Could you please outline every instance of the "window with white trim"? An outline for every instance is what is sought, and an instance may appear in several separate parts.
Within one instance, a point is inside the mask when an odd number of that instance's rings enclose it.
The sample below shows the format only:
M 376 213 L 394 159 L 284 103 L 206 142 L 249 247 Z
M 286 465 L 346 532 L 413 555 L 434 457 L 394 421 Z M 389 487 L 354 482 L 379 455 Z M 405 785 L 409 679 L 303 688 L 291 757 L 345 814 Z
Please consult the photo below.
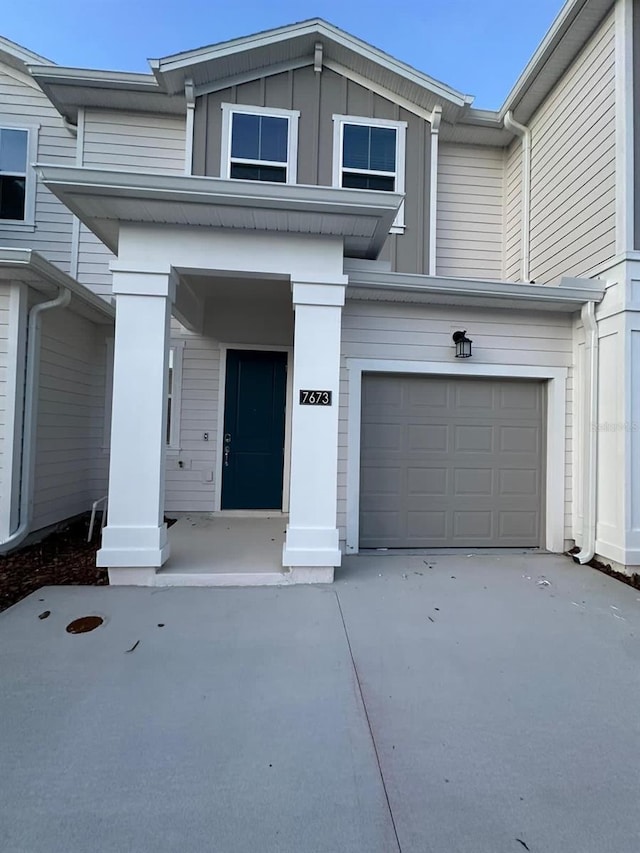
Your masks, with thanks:
M 223 113 L 222 130 L 221 177 L 226 178 L 284 183 L 295 183 L 297 179 L 297 169 L 298 111 L 229 104 L 221 104 Z
M 334 115 L 333 185 L 338 187 L 403 193 L 405 189 L 405 162 L 406 122 L 339 115 Z M 396 233 L 404 230 L 404 201 L 391 230 Z
M 169 359 L 167 393 L 167 411 L 166 444 L 169 449 L 179 449 L 180 445 L 181 390 L 182 384 L 182 361 L 184 342 L 170 346 L 169 353 Z
M 33 148 L 30 137 L 35 135 L 29 128 L 6 126 L 0 118 L 0 224 L 15 223 L 31 223 L 33 219 L 33 198 L 35 191 L 33 171 L 29 163 Z

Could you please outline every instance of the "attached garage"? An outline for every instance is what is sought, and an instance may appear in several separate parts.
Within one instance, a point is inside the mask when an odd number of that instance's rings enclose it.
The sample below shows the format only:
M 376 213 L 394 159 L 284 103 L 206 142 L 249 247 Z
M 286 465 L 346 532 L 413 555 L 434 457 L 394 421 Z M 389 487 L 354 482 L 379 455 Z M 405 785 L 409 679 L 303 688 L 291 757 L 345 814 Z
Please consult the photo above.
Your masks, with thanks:
M 543 497 L 544 493 L 545 403 L 544 384 L 538 380 L 441 377 L 417 375 L 364 374 L 362 383 L 361 461 L 360 472 L 360 548 L 491 547 L 539 547 L 542 543 Z

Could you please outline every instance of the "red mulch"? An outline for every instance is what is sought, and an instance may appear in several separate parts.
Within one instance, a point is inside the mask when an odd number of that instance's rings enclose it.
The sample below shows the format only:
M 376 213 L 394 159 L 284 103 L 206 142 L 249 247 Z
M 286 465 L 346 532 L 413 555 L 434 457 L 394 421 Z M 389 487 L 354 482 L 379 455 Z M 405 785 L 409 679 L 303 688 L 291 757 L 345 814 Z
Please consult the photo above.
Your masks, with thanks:
M 92 544 L 87 544 L 88 518 L 82 518 L 51 534 L 38 543 L 27 546 L 0 558 L 0 612 L 45 585 L 108 585 L 107 570 L 97 568 L 95 563 L 100 537 L 96 530 Z

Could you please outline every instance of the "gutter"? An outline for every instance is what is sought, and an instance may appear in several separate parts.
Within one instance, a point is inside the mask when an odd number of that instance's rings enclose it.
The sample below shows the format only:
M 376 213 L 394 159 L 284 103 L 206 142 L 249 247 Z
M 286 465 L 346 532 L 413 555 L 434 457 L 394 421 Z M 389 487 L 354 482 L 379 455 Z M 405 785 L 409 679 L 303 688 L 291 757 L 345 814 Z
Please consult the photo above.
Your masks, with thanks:
M 530 202 L 531 190 L 531 133 L 530 129 L 516 121 L 510 109 L 504 116 L 504 127 L 521 138 L 522 142 L 522 194 L 521 217 L 521 280 L 529 283 L 530 277 L 530 224 L 531 206 Z
M 582 546 L 580 551 L 573 555 L 574 561 L 582 565 L 589 563 L 595 555 L 597 483 L 597 447 L 598 435 L 596 427 L 598 415 L 598 363 L 599 347 L 597 325 L 595 314 L 595 303 L 591 301 L 583 306 L 581 314 L 590 349 L 588 398 L 589 422 L 587 432 L 587 446 L 584 455 L 583 490 L 584 511 L 583 518 Z
M 21 485 L 19 515 L 20 520 L 17 529 L 0 543 L 0 555 L 5 553 L 19 545 L 30 532 L 33 514 L 33 494 L 35 467 L 35 447 L 39 385 L 39 374 L 41 315 L 47 311 L 68 306 L 71 300 L 71 293 L 69 289 L 60 286 L 58 295 L 55 299 L 35 305 L 29 312 L 25 376 L 25 405 L 23 425 L 22 452 L 20 479 Z

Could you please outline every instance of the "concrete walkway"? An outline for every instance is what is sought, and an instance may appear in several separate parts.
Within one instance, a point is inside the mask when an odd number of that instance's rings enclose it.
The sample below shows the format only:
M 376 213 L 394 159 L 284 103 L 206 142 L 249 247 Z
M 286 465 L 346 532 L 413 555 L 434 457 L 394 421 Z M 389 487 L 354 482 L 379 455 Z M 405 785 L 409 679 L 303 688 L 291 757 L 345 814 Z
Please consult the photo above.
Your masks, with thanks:
M 640 592 L 558 556 L 364 557 L 346 559 L 342 577 L 333 587 L 236 589 L 45 588 L 0 616 L 0 849 L 5 853 L 170 853 L 432 853 L 605 853 L 636 853 L 640 848 L 637 789 L 640 760 Z M 64 630 L 71 619 L 92 614 L 104 616 L 104 624 L 89 634 L 71 635 Z

